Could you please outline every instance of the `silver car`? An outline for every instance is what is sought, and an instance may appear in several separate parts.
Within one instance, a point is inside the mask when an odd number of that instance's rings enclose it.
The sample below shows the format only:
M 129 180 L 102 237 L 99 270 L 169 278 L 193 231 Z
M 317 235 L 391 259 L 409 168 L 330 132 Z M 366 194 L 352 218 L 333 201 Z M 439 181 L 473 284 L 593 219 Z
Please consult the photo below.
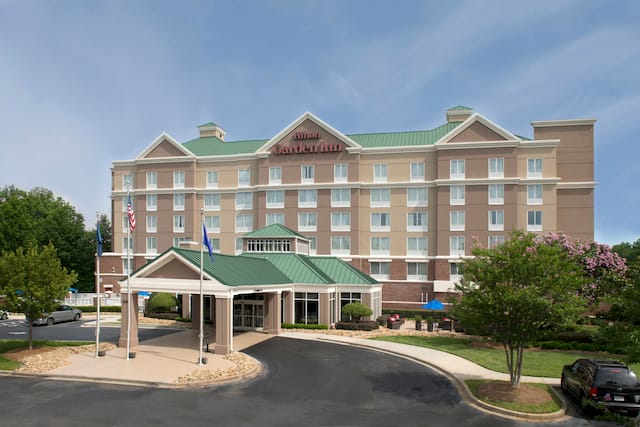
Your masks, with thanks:
M 33 325 L 45 325 L 50 326 L 55 323 L 67 321 L 76 321 L 80 319 L 82 315 L 82 311 L 76 308 L 74 308 L 68 305 L 59 305 L 54 312 L 48 314 L 43 312 L 43 316 L 33 321 Z

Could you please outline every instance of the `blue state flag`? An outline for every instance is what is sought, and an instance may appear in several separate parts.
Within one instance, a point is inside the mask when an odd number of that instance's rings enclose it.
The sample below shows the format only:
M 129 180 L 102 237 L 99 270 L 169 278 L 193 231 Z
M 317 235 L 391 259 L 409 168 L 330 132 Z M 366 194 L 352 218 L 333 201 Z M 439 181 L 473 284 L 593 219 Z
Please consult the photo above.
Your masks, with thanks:
M 210 240 L 208 237 L 208 234 L 206 228 L 206 226 L 203 222 L 203 244 L 207 247 L 209 255 L 212 261 L 214 261 L 213 253 Z
M 101 236 L 100 227 L 99 221 L 97 224 L 96 232 L 97 252 L 98 256 L 101 256 L 103 252 L 103 240 Z

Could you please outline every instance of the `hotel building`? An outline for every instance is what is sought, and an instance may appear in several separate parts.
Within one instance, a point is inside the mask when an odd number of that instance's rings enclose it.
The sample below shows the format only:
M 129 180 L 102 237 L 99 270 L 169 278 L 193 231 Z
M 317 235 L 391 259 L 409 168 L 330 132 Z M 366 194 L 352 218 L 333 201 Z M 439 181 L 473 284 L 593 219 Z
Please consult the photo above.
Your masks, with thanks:
M 198 138 L 181 143 L 164 132 L 134 159 L 112 162 L 112 196 L 113 252 L 102 257 L 103 291 L 120 292 L 120 281 L 128 270 L 136 271 L 165 251 L 189 241 L 202 242 L 201 209 L 214 252 L 236 256 L 244 252 L 281 252 L 275 241 L 242 237 L 272 224 L 281 224 L 308 239 L 308 256 L 337 257 L 382 283 L 381 303 L 384 308 L 416 308 L 434 298 L 444 301 L 460 277 L 460 260 L 469 255 L 474 244 L 491 245 L 504 241 L 512 229 L 536 232 L 563 232 L 582 241 L 594 239 L 594 119 L 531 122 L 533 132 L 530 138 L 517 135 L 461 105 L 446 111 L 446 122 L 431 130 L 383 133 L 347 134 L 307 112 L 267 140 L 226 141 L 223 128 L 212 122 L 200 126 Z M 127 199 L 130 194 L 138 226 L 127 239 Z M 133 256 L 130 266 L 126 258 L 127 245 Z

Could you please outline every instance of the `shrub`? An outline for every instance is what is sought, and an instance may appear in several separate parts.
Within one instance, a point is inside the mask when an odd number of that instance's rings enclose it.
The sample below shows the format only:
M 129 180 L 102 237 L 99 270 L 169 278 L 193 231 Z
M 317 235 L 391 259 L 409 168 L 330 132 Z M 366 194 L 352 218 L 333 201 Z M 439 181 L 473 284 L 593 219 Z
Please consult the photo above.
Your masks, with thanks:
M 167 293 L 152 293 L 147 302 L 146 307 L 146 311 L 150 312 L 161 313 L 165 313 L 173 311 L 177 305 L 177 300 L 175 296 L 171 294 Z
M 361 322 L 356 322 L 358 323 L 350 322 L 336 322 L 336 329 L 349 330 L 360 330 L 369 331 L 376 330 L 380 327 L 376 321 L 365 321 Z
M 370 308 L 365 305 L 361 303 L 349 303 L 342 307 L 342 311 L 343 316 L 349 316 L 357 322 L 363 317 L 369 316 L 374 313 Z
M 328 325 L 324 324 L 312 324 L 292 323 L 282 323 L 281 326 L 284 329 L 297 329 L 320 330 L 326 330 L 328 329 Z
M 376 319 L 376 322 L 381 326 L 386 326 L 387 324 L 387 322 L 390 316 L 389 314 L 383 314 Z
M 148 311 L 145 315 L 146 317 L 159 319 L 172 320 L 176 320 L 180 317 L 179 313 L 153 312 L 149 313 Z

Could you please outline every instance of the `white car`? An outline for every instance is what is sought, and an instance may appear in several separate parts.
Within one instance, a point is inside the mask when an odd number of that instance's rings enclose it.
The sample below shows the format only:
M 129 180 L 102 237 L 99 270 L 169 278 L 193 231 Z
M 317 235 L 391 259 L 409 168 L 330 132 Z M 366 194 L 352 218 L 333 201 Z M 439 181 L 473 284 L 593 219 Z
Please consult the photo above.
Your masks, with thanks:
M 50 326 L 55 323 L 67 321 L 76 321 L 80 319 L 82 315 L 81 310 L 72 307 L 68 305 L 59 305 L 55 311 L 49 314 L 45 313 L 39 318 L 33 321 L 33 325 L 45 325 Z

